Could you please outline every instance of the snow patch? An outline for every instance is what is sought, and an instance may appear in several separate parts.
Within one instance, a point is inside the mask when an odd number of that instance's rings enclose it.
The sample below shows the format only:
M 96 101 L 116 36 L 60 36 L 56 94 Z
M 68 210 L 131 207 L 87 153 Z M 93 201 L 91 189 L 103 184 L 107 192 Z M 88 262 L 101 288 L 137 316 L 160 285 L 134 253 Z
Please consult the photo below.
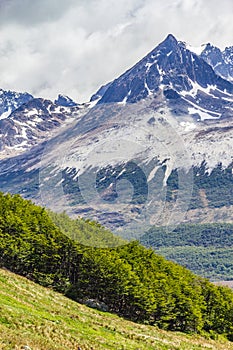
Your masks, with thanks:
M 147 179 L 147 182 L 150 182 L 154 177 L 158 169 L 158 166 L 154 167 L 152 171 L 150 173 Z
M 212 113 L 208 111 L 202 111 L 202 110 L 191 107 L 188 107 L 189 114 L 198 114 L 200 117 L 202 122 L 203 121 L 207 119 L 219 119 L 216 117 L 212 116 L 207 112 Z M 220 115 L 219 116 L 220 118 Z
M 118 104 L 120 104 L 125 105 L 129 96 L 130 96 L 131 92 L 131 89 L 126 96 L 125 96 L 121 102 L 118 102 Z
M 149 72 L 150 67 L 155 63 L 151 63 L 147 62 L 145 65 L 146 69 L 146 73 Z
M 144 84 L 147 91 L 148 91 L 148 95 L 153 95 L 153 93 L 149 88 L 147 83 L 145 80 L 145 84 Z
M 25 110 L 26 113 L 28 117 L 30 117 L 39 113 L 38 112 L 36 109 L 37 108 L 34 108 L 30 110 Z
M 205 49 L 206 45 L 206 44 L 199 46 L 192 46 L 188 44 L 184 45 L 187 47 L 185 48 L 199 56 L 203 51 Z
M 194 82 L 190 82 L 192 83 L 192 89 L 188 91 L 183 91 L 179 93 L 183 96 L 192 95 L 190 96 L 194 96 L 193 97 L 197 95 L 198 91 L 201 91 L 213 97 L 214 98 L 218 98 L 212 94 L 211 95 L 211 90 L 216 90 L 216 85 L 207 85 L 207 87 L 205 88 Z
M 12 112 L 11 108 L 9 109 L 0 115 L 0 120 L 2 119 L 6 119 L 9 115 L 10 117 L 10 115 Z
M 183 129 L 185 131 L 191 131 L 195 129 L 197 128 L 195 127 L 197 127 L 195 123 L 189 122 L 181 122 L 180 125 Z M 194 108 L 190 108 L 190 109 L 195 110 Z M 189 112 L 191 114 L 192 114 L 190 110 Z

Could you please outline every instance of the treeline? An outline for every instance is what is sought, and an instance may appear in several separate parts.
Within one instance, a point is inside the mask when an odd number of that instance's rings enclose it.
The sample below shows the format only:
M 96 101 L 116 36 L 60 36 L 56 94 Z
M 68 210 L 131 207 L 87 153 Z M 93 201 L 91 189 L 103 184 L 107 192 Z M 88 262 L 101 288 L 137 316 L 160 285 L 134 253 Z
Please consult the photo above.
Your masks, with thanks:
M 110 311 L 132 320 L 158 326 L 168 330 L 178 330 L 186 332 L 210 333 L 215 334 L 219 333 L 225 335 L 228 339 L 233 340 L 233 294 L 231 290 L 225 287 L 218 287 L 213 285 L 207 280 L 196 276 L 188 270 L 155 254 L 153 250 L 144 248 L 137 242 L 133 242 L 109 249 L 86 247 L 64 235 L 54 223 L 45 209 L 37 206 L 28 201 L 24 200 L 18 195 L 11 196 L 0 193 L 0 266 L 27 277 L 45 286 L 49 286 L 71 298 L 78 301 L 82 300 L 93 299 L 105 304 Z
M 213 280 L 233 280 L 233 224 L 219 223 L 214 224 L 182 224 L 177 226 L 171 233 L 167 227 L 152 227 L 145 235 L 141 237 L 140 241 L 144 246 L 153 248 L 158 253 L 168 259 L 176 262 L 189 269 L 195 273 Z

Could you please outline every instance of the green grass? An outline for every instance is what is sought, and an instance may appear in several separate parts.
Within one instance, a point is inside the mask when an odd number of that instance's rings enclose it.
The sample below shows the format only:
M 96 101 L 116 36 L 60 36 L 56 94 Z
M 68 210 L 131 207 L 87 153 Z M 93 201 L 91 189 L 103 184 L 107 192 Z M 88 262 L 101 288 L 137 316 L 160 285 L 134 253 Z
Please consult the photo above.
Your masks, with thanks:
M 51 350 L 55 349 L 62 350 L 77 350 L 79 346 L 83 350 L 96 350 L 107 349 L 118 350 L 123 349 L 127 350 L 178 349 L 182 350 L 197 349 L 223 349 L 221 350 L 233 349 L 233 344 L 224 340 L 220 340 L 216 341 L 195 335 L 187 335 L 179 333 L 163 331 L 151 326 L 136 324 L 111 314 L 98 311 L 72 301 L 66 298 L 60 294 L 40 286 L 22 277 L 13 274 L 5 270 L 0 270 L 0 349 L 22 349 L 26 344 L 33 350 Z

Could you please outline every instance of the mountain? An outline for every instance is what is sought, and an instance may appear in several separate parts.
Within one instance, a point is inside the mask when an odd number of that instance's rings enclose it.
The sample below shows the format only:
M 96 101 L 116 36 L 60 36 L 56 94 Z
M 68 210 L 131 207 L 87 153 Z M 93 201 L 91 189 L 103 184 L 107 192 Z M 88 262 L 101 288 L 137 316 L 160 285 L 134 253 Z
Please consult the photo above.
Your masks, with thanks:
M 67 96 L 59 94 L 57 99 L 53 102 L 57 105 L 67 107 L 73 107 L 78 105 L 77 103 L 72 100 L 72 99 Z
M 200 56 L 190 51 L 185 43 L 178 41 L 171 33 L 165 40 L 133 67 L 112 82 L 101 88 L 101 93 L 97 92 L 92 99 L 96 96 L 100 97 L 98 104 L 119 102 L 117 103 L 134 103 L 143 99 L 149 96 L 158 97 L 163 100 L 167 101 L 173 113 L 178 114 L 186 113 L 194 116 L 200 119 L 221 118 L 231 116 L 233 109 L 232 95 L 233 93 L 233 84 L 219 76 L 207 62 L 203 58 L 204 53 Z M 228 63 L 232 70 L 232 61 Z
M 0 89 L 0 119 L 4 119 L 8 117 L 11 113 L 25 103 L 29 102 L 33 97 L 33 96 L 27 93 L 20 93 L 12 91 L 6 91 L 2 89 Z
M 63 97 L 60 94 L 58 98 L 54 103 L 51 101 L 46 99 L 29 97 L 19 93 L 18 104 L 15 103 L 15 97 L 11 100 L 8 93 L 8 99 L 4 99 L 5 103 L 10 106 L 7 112 L 3 113 L 0 120 L 0 151 L 1 157 L 15 155 L 27 150 L 41 142 L 51 137 L 59 129 L 63 129 L 68 124 L 80 117 L 85 106 L 74 103 L 71 99 Z
M 152 225 L 172 227 L 182 222 L 232 222 L 233 212 L 233 175 L 232 171 L 233 137 L 232 116 L 233 84 L 219 76 L 201 56 L 201 50 L 198 52 L 186 44 L 169 35 L 164 41 L 133 67 L 112 82 L 102 86 L 92 98 L 90 103 L 71 107 L 58 106 L 50 101 L 34 99 L 23 105 L 14 112 L 12 123 L 33 121 L 37 124 L 33 130 L 33 148 L 26 147 L 20 155 L 8 157 L 0 162 L 0 181 L 2 190 L 21 194 L 56 211 L 66 210 L 69 215 L 82 216 L 96 220 L 124 238 L 139 238 Z M 13 142 L 11 147 L 16 148 L 13 127 L 8 143 Z M 34 119 L 33 108 L 37 119 L 45 112 L 42 125 Z M 66 98 L 61 98 L 59 103 L 69 103 Z M 73 121 L 63 127 L 64 119 Z M 53 127 L 57 134 L 50 134 Z M 74 111 L 74 119 L 69 117 Z
M 225 79 L 230 80 L 228 81 L 233 82 L 233 46 L 229 47 L 227 47 L 222 51 L 218 48 L 208 43 L 205 47 L 200 56 L 202 58 L 213 68 L 216 73 Z
M 154 108 L 154 101 L 149 100 L 123 106 L 116 104 L 98 105 L 76 120 L 55 136 L 16 157 L 5 159 L 0 162 L 0 177 L 1 189 L 6 192 L 19 193 L 58 212 L 66 210 L 68 214 L 95 219 L 126 239 L 129 233 L 136 239 L 153 225 L 173 225 L 180 222 L 197 222 L 232 221 L 233 213 L 233 177 L 232 173 L 233 133 L 231 118 L 215 121 L 196 122 L 190 116 L 174 117 L 166 107 L 162 106 L 157 112 Z

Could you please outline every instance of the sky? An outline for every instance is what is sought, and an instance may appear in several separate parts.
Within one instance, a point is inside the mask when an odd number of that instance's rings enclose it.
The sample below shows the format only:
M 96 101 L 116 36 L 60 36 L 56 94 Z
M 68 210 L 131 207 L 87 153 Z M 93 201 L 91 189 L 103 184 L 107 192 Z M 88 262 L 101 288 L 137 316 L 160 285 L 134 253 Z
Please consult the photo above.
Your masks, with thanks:
M 59 93 L 70 96 L 77 102 L 88 101 L 100 86 L 114 79 L 133 65 L 162 41 L 170 32 L 179 40 L 185 41 L 194 46 L 209 42 L 221 48 L 233 45 L 233 23 L 232 19 L 233 11 L 233 0 L 78 0 L 0 0 L 0 89 L 31 92 L 34 96 L 55 99 Z

